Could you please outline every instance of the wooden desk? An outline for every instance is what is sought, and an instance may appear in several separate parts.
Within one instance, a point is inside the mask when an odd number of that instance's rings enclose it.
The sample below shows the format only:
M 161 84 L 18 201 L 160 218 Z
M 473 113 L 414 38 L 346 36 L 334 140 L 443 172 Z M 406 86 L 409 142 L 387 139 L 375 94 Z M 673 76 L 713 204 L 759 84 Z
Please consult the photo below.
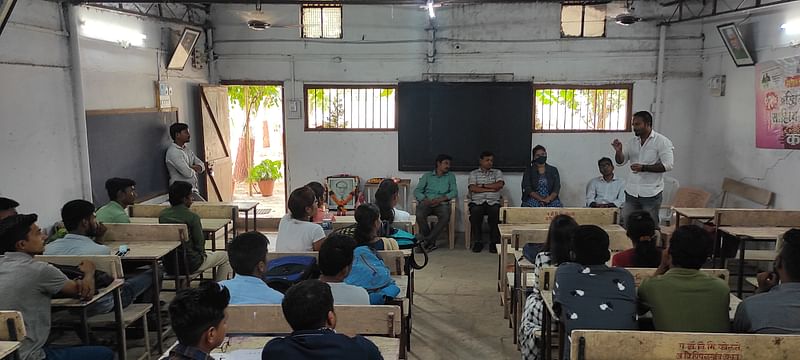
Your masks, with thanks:
M 182 244 L 178 241 L 153 241 L 147 242 L 144 241 L 140 242 L 112 242 L 105 244 L 113 249 L 118 249 L 120 244 L 128 246 L 129 252 L 120 258 L 123 263 L 128 262 L 146 262 L 150 265 L 153 275 L 152 283 L 153 291 L 152 305 L 156 318 L 156 324 L 159 335 L 157 339 L 157 344 L 159 353 L 163 352 L 163 341 L 161 308 L 160 295 L 161 270 L 159 265 L 159 261 Z M 176 289 L 179 289 L 179 281 L 180 277 L 176 275 L 175 280 Z M 174 252 L 176 268 L 178 265 L 178 252 Z M 175 268 L 175 273 L 180 274 L 179 269 Z
M 212 241 L 212 251 L 216 251 L 216 246 L 215 235 L 217 231 L 224 229 L 224 247 L 227 251 L 227 245 L 229 234 L 229 227 L 232 222 L 228 219 L 209 219 L 203 218 L 201 221 L 201 225 L 206 239 Z M 131 223 L 140 224 L 155 224 L 159 223 L 158 218 L 138 217 L 130 217 Z
M 209 355 L 217 359 L 230 359 L 235 351 L 237 354 L 236 359 L 260 359 L 262 350 L 267 343 L 275 337 L 257 336 L 234 336 L 226 339 L 220 348 L 216 349 Z M 379 349 L 384 359 L 391 360 L 398 360 L 400 355 L 400 339 L 396 338 L 376 336 L 367 336 L 366 338 L 373 342 Z
M 0 341 L 0 359 L 4 359 L 8 356 L 12 354 L 21 346 L 21 342 L 19 341 Z
M 676 226 L 681 225 L 680 218 L 685 217 L 691 220 L 710 220 L 714 218 L 715 214 L 716 208 L 685 208 L 677 207 L 673 209 L 676 214 Z
M 122 325 L 122 302 L 120 292 L 120 287 L 124 284 L 124 279 L 116 279 L 108 286 L 99 290 L 97 294 L 91 299 L 87 301 L 75 298 L 59 298 L 51 300 L 51 308 L 55 310 L 67 309 L 70 310 L 79 310 L 82 338 L 88 345 L 89 337 L 89 329 L 87 307 L 95 303 L 100 299 L 105 296 L 113 293 L 114 305 L 114 310 L 116 322 L 119 326 L 118 333 L 118 343 L 122 344 L 118 350 L 120 360 L 127 360 L 127 350 L 125 346 L 125 331 Z
M 736 295 L 741 298 L 743 294 L 744 277 L 744 266 L 746 242 L 750 240 L 757 241 L 777 241 L 778 237 L 782 235 L 791 228 L 789 227 L 749 227 L 727 226 L 721 226 L 716 229 L 720 232 L 736 237 L 739 241 L 739 258 Z M 757 260 L 763 260 L 762 257 Z
M 232 203 L 225 203 L 237 206 L 238 212 L 244 213 L 245 217 L 245 232 L 250 231 L 249 226 L 249 212 L 252 211 L 253 213 L 253 217 L 252 221 L 253 227 L 253 231 L 257 231 L 257 209 L 256 209 L 259 204 L 258 202 L 234 202 Z M 238 230 L 234 223 L 234 236 L 238 235 Z

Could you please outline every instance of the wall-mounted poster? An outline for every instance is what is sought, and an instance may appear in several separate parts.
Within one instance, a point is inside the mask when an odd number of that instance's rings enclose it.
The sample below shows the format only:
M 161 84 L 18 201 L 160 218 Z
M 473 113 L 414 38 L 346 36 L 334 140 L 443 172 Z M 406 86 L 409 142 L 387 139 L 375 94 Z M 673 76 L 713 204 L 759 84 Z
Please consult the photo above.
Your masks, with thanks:
M 756 148 L 785 149 L 800 149 L 800 56 L 769 61 L 759 62 L 756 66 Z

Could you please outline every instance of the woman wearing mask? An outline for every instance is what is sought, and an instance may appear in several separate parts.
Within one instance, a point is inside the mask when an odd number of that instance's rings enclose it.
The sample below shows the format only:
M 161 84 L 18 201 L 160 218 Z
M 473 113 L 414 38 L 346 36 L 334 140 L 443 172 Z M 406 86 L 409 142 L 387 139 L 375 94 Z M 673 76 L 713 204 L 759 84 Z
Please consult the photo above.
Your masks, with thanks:
M 537 145 L 532 149 L 533 161 L 526 169 L 523 176 L 522 185 L 523 190 L 522 203 L 522 207 L 563 207 L 558 197 L 560 190 L 560 176 L 557 168 L 547 164 L 547 153 L 545 148 L 541 145 Z

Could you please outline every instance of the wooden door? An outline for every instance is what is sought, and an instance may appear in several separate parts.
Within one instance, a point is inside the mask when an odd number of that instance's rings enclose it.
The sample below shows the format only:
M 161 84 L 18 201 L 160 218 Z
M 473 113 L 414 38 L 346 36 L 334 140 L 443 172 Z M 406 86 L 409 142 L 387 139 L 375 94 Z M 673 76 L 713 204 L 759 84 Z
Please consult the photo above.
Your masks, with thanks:
M 230 137 L 229 103 L 226 86 L 208 85 L 200 85 L 202 124 L 205 161 L 214 170 L 206 172 L 207 188 L 207 197 L 209 202 L 231 202 L 233 197 L 233 187 L 231 150 L 229 145 Z

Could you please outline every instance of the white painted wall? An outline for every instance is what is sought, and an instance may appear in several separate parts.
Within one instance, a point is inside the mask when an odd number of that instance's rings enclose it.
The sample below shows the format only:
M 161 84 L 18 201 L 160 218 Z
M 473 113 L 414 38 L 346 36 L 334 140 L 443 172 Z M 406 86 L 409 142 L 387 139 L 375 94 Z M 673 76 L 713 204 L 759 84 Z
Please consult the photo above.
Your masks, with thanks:
M 60 219 L 60 207 L 67 201 L 83 196 L 81 175 L 79 169 L 78 145 L 67 33 L 64 28 L 59 5 L 51 1 L 33 0 L 18 2 L 9 22 L 0 39 L 0 128 L 0 166 L 4 171 L 0 183 L 0 195 L 13 198 L 21 203 L 20 212 L 39 212 L 41 225 L 47 226 Z M 156 55 L 161 44 L 161 29 L 167 24 L 83 8 L 77 8 L 79 18 L 95 18 L 138 28 L 148 35 L 146 49 L 124 49 L 117 45 L 89 39 L 80 39 L 80 47 L 86 109 L 138 108 L 155 106 L 154 82 L 158 74 Z M 180 108 L 180 119 L 195 128 L 198 104 L 195 84 L 207 82 L 206 70 L 191 71 L 169 72 L 169 82 L 174 88 L 173 104 Z
M 299 40 L 299 29 L 270 29 L 261 32 L 249 31 L 244 24 L 246 18 L 257 16 L 275 25 L 298 24 L 299 7 L 290 5 L 264 6 L 262 15 L 255 14 L 252 6 L 216 5 L 212 8 L 217 73 L 222 80 L 269 80 L 286 82 L 286 99 L 302 99 L 303 83 L 395 83 L 399 81 L 419 81 L 426 72 L 455 73 L 513 73 L 515 81 L 587 83 L 634 82 L 634 110 L 650 110 L 655 98 L 658 28 L 650 22 L 624 28 L 609 22 L 605 39 L 560 39 L 559 4 L 498 4 L 451 6 L 437 9 L 436 63 L 426 63 L 429 35 L 424 29 L 430 25 L 424 12 L 412 6 L 345 6 L 343 10 L 344 40 Z M 412 178 L 415 185 L 421 173 L 398 173 L 397 135 L 393 132 L 304 132 L 303 119 L 286 119 L 288 182 L 290 189 L 333 174 L 349 173 L 366 178 L 391 175 Z M 686 183 L 690 180 L 691 156 L 689 149 L 701 87 L 700 25 L 686 25 L 668 29 L 666 73 L 663 114 L 656 121 L 656 128 L 674 140 L 676 147 L 676 167 L 671 175 Z M 627 138 L 633 134 L 607 134 L 533 134 L 533 143 L 547 146 L 552 164 L 559 167 L 562 177 L 562 201 L 569 206 L 582 206 L 586 181 L 597 174 L 596 160 L 612 154 L 611 142 L 615 137 Z M 521 173 L 506 176 L 506 191 L 512 204 L 519 205 Z M 462 197 L 466 189 L 467 173 L 458 173 L 457 178 Z M 655 4 L 642 4 L 642 11 L 656 11 Z M 483 149 L 476 145 L 476 156 Z
M 800 174 L 800 151 L 769 149 L 756 149 L 755 144 L 755 76 L 753 67 L 736 67 L 720 39 L 716 27 L 719 23 L 738 22 L 749 47 L 755 51 L 756 61 L 763 61 L 798 55 L 800 51 L 789 46 L 791 41 L 800 41 L 800 35 L 788 36 L 780 29 L 780 25 L 791 19 L 800 19 L 800 4 L 773 7 L 770 11 L 753 14 L 746 19 L 742 16 L 705 23 L 703 30 L 706 36 L 704 50 L 703 75 L 704 81 L 715 75 L 726 75 L 727 86 L 725 97 L 713 97 L 705 88 L 701 93 L 699 117 L 694 125 L 696 146 L 693 150 L 695 159 L 692 181 L 706 189 L 718 195 L 723 177 L 729 177 L 766 188 L 776 193 L 775 207 L 795 209 L 800 207 L 800 194 L 797 190 L 797 179 Z M 740 204 L 744 206 L 754 206 L 751 204 Z

